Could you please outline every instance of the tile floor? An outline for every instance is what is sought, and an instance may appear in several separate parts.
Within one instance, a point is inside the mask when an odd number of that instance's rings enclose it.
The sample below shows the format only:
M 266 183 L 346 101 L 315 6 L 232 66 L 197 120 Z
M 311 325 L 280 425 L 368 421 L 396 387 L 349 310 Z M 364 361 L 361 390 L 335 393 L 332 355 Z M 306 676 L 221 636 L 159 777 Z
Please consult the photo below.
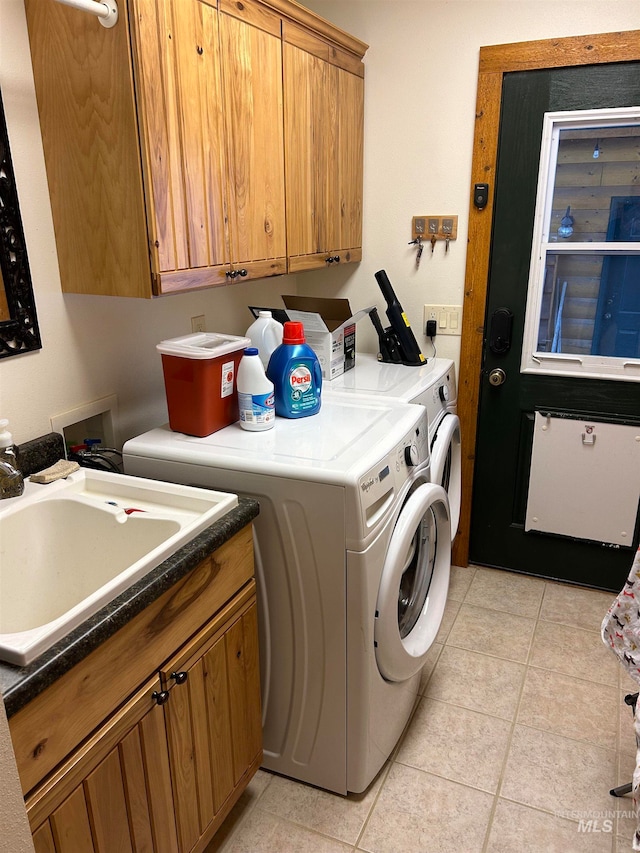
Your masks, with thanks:
M 205 853 L 347 853 L 352 850 L 379 853 L 618 853 L 630 850 L 634 824 L 631 799 L 613 799 L 608 793 L 611 786 L 630 781 L 635 763 L 635 744 L 631 712 L 622 699 L 637 688 L 599 638 L 600 624 L 614 595 L 494 570 L 454 567 L 448 603 L 442 626 L 424 671 L 419 702 L 401 741 L 375 781 L 364 794 L 345 798 L 260 770 Z

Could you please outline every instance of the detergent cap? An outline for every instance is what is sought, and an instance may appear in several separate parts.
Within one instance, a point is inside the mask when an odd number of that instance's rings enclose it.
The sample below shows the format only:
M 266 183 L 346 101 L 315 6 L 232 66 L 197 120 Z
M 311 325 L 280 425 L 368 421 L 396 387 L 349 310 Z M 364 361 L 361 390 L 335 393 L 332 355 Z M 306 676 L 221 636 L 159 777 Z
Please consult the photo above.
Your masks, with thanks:
M 282 343 L 288 345 L 301 344 L 305 344 L 304 327 L 302 322 L 294 321 L 286 321 L 284 325 L 283 339 Z

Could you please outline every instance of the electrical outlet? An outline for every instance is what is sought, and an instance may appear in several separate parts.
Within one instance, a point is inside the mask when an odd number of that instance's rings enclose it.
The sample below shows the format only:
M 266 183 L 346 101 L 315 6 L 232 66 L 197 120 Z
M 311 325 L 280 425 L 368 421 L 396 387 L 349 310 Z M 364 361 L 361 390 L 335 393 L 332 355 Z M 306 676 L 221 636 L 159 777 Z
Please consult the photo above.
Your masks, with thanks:
M 206 331 L 205 315 L 199 315 L 191 318 L 191 327 L 193 333 L 201 333 Z
M 438 335 L 451 335 L 460 336 L 462 329 L 462 306 L 448 305 L 424 305 L 423 324 L 424 330 L 428 321 L 435 321 Z

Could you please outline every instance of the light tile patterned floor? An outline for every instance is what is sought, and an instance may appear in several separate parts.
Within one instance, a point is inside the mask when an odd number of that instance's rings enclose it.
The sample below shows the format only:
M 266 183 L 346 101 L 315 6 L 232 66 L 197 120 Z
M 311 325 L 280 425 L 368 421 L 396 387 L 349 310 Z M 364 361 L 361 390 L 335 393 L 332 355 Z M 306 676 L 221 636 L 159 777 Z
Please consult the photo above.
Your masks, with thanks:
M 340 853 L 350 851 L 381 853 L 620 853 L 630 850 L 634 823 L 630 798 L 612 799 L 608 789 L 631 779 L 636 757 L 631 712 L 622 699 L 637 688 L 599 638 L 600 624 L 614 595 L 489 569 L 454 567 L 445 618 L 423 673 L 420 699 L 406 732 L 377 779 L 364 794 L 344 798 L 260 770 L 205 853 Z

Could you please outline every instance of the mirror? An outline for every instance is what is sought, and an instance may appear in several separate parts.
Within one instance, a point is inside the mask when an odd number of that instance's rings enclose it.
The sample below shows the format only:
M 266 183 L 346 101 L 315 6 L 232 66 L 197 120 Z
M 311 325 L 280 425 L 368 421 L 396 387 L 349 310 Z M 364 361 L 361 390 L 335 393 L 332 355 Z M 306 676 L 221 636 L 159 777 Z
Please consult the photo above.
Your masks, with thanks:
M 38 349 L 42 347 L 36 313 L 35 303 L 12 163 L 5 117 L 2 101 L 0 94 L 0 358 L 16 355 Z

